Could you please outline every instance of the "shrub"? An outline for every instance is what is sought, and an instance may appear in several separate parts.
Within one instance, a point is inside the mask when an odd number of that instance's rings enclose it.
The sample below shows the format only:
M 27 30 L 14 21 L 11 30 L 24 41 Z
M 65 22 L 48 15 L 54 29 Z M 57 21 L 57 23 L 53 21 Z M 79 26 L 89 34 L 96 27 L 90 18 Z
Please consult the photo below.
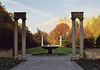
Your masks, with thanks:
M 0 26 L 0 49 L 6 49 L 13 48 L 14 44 L 14 35 L 13 32 L 14 34 L 13 30 L 14 32 L 13 27 L 11 24 L 2 24 L 2 26 Z
M 68 42 L 64 41 L 63 40 L 62 45 L 66 45 L 64 46 L 69 47 L 70 44 Z
M 94 47 L 94 43 L 95 41 L 94 37 L 90 37 L 89 39 L 85 38 L 87 39 L 84 39 L 84 44 L 85 48 L 93 48 Z
M 15 60 L 8 58 L 0 58 L 0 70 L 9 70 L 13 67 L 17 65 L 21 62 L 23 61 L 19 60 Z
M 100 34 L 96 41 L 96 47 L 100 47 Z

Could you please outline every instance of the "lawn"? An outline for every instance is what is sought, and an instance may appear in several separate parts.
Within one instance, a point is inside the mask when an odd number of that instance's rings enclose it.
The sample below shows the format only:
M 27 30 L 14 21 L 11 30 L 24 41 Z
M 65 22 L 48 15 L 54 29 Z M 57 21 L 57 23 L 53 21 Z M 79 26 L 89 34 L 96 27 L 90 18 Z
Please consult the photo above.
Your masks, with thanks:
M 26 53 L 28 54 L 37 53 L 47 53 L 49 51 L 45 49 L 44 49 L 41 47 L 38 47 L 34 48 L 26 49 Z M 58 48 L 53 50 L 53 53 L 72 53 L 72 48 L 64 47 L 60 47 Z M 79 49 L 76 49 L 76 53 L 78 54 L 79 53 Z M 21 54 L 21 50 L 19 50 L 19 54 Z

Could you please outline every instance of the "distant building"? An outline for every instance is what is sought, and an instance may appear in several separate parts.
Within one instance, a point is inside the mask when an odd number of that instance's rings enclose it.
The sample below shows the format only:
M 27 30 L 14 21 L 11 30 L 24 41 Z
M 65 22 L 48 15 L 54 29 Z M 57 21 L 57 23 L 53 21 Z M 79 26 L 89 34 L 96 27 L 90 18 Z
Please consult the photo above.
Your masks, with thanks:
M 58 22 L 58 24 L 64 23 L 70 25 L 68 26 L 72 27 L 72 22 L 71 17 L 61 17 Z M 88 22 L 92 23 L 93 17 L 84 17 L 83 21 L 83 25 L 84 27 L 87 23 Z M 75 23 L 79 23 L 79 18 L 78 20 L 77 18 Z

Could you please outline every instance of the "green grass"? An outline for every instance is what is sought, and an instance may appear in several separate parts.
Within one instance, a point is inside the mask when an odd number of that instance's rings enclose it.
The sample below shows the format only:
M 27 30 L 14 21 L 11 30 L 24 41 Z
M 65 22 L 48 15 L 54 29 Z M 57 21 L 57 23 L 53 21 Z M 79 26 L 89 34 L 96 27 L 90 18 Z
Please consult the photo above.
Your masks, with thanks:
M 64 47 L 60 47 L 58 48 L 53 50 L 54 53 L 72 53 L 72 48 Z M 79 49 L 76 49 L 76 53 L 79 53 Z
M 41 47 L 38 47 L 34 48 L 26 49 L 26 53 L 28 54 L 37 53 L 47 53 L 49 51 L 45 49 L 44 49 Z M 58 48 L 53 50 L 53 53 L 72 53 L 72 48 L 64 47 L 60 47 Z M 76 53 L 78 54 L 79 53 L 79 49 L 76 49 Z M 21 50 L 20 49 L 19 54 L 21 54 Z

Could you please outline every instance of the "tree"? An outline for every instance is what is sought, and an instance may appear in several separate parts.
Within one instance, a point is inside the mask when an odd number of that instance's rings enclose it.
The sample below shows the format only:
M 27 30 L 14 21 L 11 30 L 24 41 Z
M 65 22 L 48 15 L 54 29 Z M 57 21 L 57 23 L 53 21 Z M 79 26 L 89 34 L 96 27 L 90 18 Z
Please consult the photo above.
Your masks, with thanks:
M 97 38 L 100 34 L 100 14 L 97 18 L 93 17 L 92 24 L 89 23 L 89 21 L 85 27 L 89 29 L 92 33 L 92 36 Z
M 96 47 L 100 47 L 100 34 L 96 41 Z
M 0 49 L 5 49 L 14 48 L 14 22 L 12 18 L 11 13 L 9 13 L 5 10 L 4 9 L 4 8 L 0 6 Z M 26 47 L 29 48 L 35 47 L 39 45 L 38 44 L 37 40 L 30 31 L 29 32 L 27 25 L 26 27 Z M 19 24 L 18 27 L 18 49 L 22 49 L 22 24 Z
M 42 31 L 41 34 L 43 37 L 43 44 L 45 45 L 49 44 L 47 40 L 47 38 L 48 34 L 46 32 Z
M 48 36 L 48 42 L 52 43 L 50 44 L 55 44 L 59 43 L 60 35 L 61 35 L 65 32 L 68 32 L 70 27 L 66 24 L 62 23 L 60 24 L 59 24 L 52 30 Z
M 100 34 L 100 16 L 99 14 L 98 18 L 95 18 L 94 16 L 91 27 L 91 32 L 92 32 L 94 37 L 98 37 Z
M 86 27 L 84 27 L 84 38 L 87 38 L 88 39 L 93 35 L 91 31 Z
M 2 23 L 6 23 L 4 24 L 8 23 L 14 25 L 14 21 L 13 21 L 11 16 L 9 15 L 8 10 L 7 12 L 4 8 L 3 10 L 3 7 L 0 6 L 0 22 Z
M 0 8 L 0 49 L 6 49 L 13 48 L 14 44 L 14 22 L 11 18 L 6 10 L 4 10 L 4 9 L 1 5 Z
M 12 25 L 8 23 L 4 24 L 3 22 L 1 27 L 0 25 L 0 49 L 6 49 L 13 48 L 14 44 L 14 29 Z
M 41 45 L 41 29 L 40 31 L 37 27 L 37 33 L 34 34 L 34 35 L 38 42 L 39 46 Z
M 95 47 L 95 38 L 93 36 L 88 39 L 86 37 L 84 40 L 84 44 L 85 48 L 91 48 Z
M 29 30 L 27 26 L 26 27 L 26 48 L 31 48 L 39 46 L 38 43 L 37 39 L 35 37 Z M 18 25 L 18 43 L 19 49 L 22 49 L 22 24 L 20 22 Z
M 93 34 L 92 33 L 89 28 L 90 28 L 91 24 L 90 23 L 86 23 L 88 24 L 83 28 L 84 38 L 85 40 L 85 38 L 90 39 L 88 38 L 92 37 Z M 79 46 L 80 33 L 80 29 L 78 23 L 74 23 L 78 25 L 75 25 L 75 29 L 76 33 L 75 31 L 76 35 L 75 34 L 76 38 L 75 36 L 76 41 L 76 45 Z M 70 45 L 72 42 L 72 28 L 71 28 L 68 33 L 67 36 L 67 40 L 66 40 Z
M 31 48 L 39 46 L 38 41 L 33 34 L 29 31 L 28 27 L 26 27 L 26 44 L 27 48 Z

